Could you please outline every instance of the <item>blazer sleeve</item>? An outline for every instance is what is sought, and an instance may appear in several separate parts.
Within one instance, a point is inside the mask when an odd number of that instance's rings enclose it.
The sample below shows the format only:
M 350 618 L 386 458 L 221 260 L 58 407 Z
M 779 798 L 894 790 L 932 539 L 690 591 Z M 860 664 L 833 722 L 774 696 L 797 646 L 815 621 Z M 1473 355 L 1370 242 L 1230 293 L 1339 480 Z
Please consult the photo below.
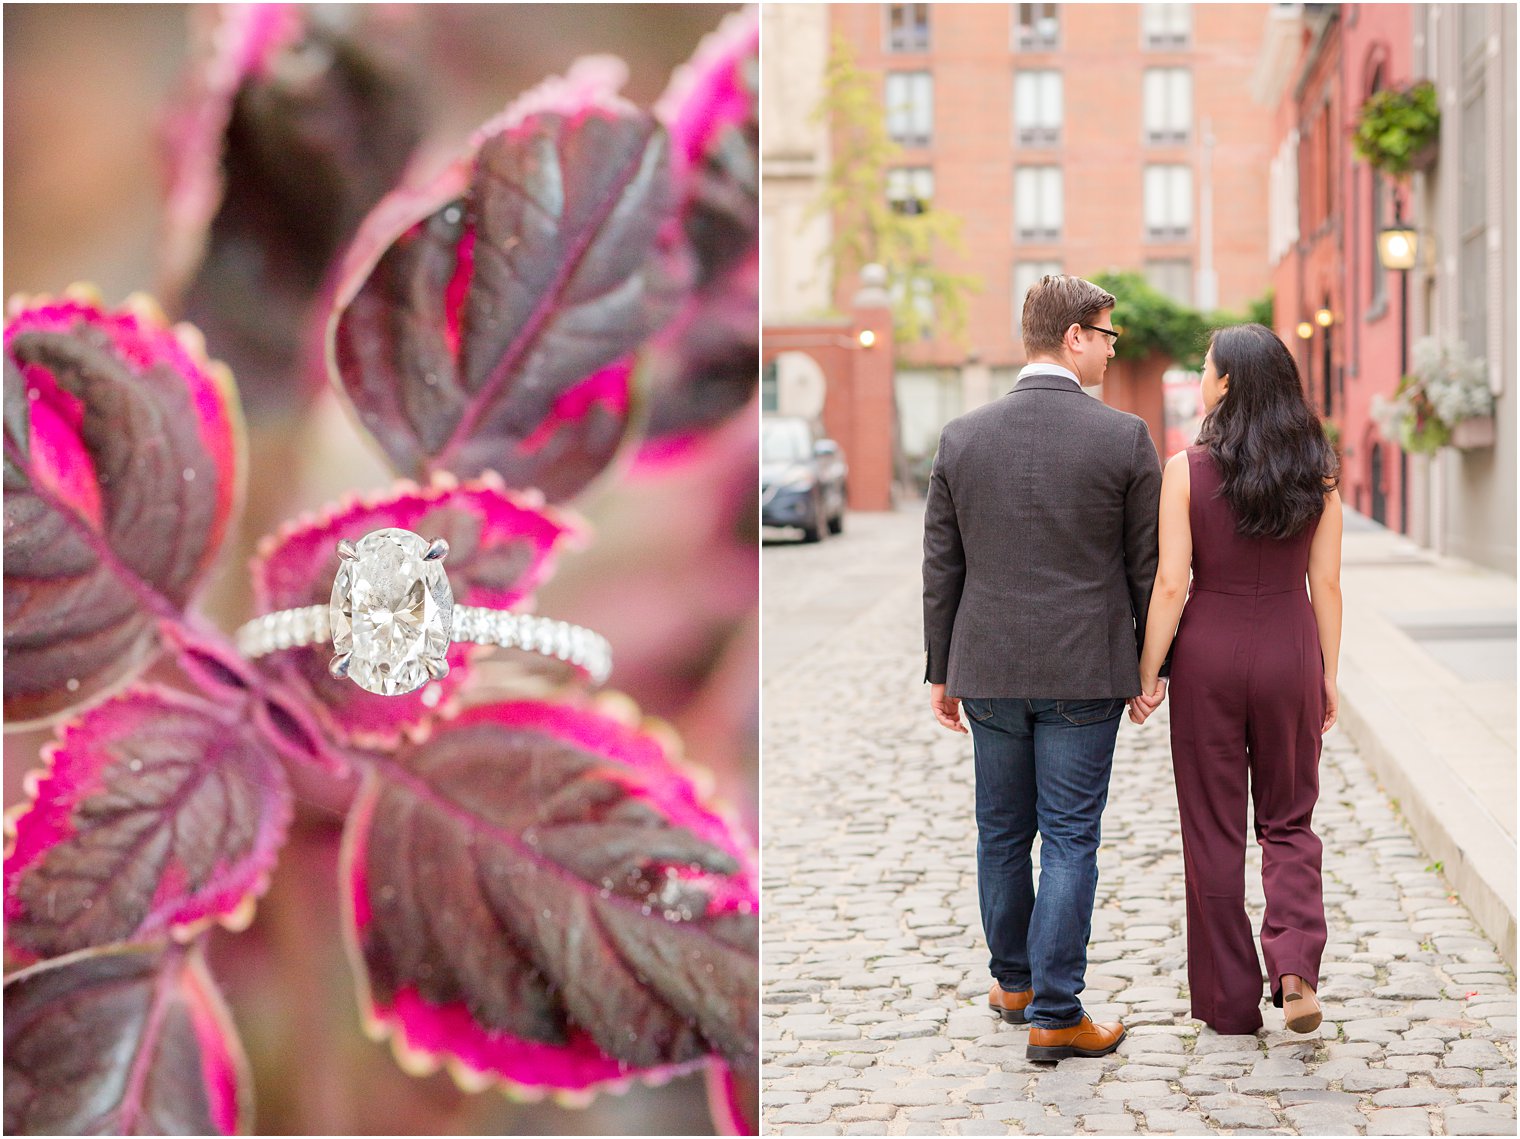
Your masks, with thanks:
M 1161 481 L 1160 462 L 1147 426 L 1142 421 L 1137 423 L 1132 458 L 1132 467 L 1124 504 L 1124 536 L 1125 570 L 1135 622 L 1138 651 L 1144 647 L 1146 621 L 1159 559 L 1158 524 Z
M 933 464 L 925 511 L 923 550 L 923 598 L 926 663 L 925 683 L 946 683 L 950 644 L 965 577 L 965 556 L 954 504 L 946 475 L 947 457 L 946 434 L 942 432 Z

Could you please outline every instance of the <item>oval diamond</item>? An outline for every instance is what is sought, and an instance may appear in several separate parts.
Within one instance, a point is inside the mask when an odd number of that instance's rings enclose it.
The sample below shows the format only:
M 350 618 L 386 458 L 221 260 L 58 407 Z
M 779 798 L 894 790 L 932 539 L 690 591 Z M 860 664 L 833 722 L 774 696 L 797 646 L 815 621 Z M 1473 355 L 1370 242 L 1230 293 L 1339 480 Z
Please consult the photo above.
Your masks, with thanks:
M 355 543 L 355 558 L 342 560 L 333 588 L 329 612 L 334 653 L 349 655 L 348 676 L 366 690 L 383 695 L 405 694 L 422 686 L 430 677 L 429 667 L 442 664 L 451 642 L 453 597 L 441 560 L 425 560 L 430 543 L 415 533 L 395 527 L 374 531 Z

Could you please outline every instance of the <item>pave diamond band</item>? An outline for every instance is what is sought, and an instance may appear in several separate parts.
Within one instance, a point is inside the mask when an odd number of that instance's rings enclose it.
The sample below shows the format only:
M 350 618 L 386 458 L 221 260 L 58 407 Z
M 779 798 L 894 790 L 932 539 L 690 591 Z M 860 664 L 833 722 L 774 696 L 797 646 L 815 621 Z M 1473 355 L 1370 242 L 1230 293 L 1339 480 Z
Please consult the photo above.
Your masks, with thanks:
M 595 684 L 604 683 L 611 671 L 611 648 L 606 639 L 592 630 L 555 619 L 488 608 L 458 605 L 453 608 L 452 642 L 515 648 L 553 657 L 587 673 Z M 236 631 L 236 645 L 246 657 L 255 658 L 277 651 L 331 642 L 329 606 L 323 604 L 269 613 L 246 623 Z
M 456 605 L 443 565 L 450 546 L 443 538 L 426 539 L 400 527 L 373 531 L 356 542 L 347 539 L 337 542 L 338 564 L 330 604 L 295 608 L 264 615 L 243 625 L 236 634 L 237 647 L 249 657 L 331 641 L 334 654 L 328 667 L 333 678 L 349 678 L 364 689 L 382 695 L 404 695 L 448 674 L 447 651 L 452 643 L 473 643 L 521 649 L 564 661 L 600 685 L 611 671 L 610 645 L 601 635 L 563 621 L 483 607 Z

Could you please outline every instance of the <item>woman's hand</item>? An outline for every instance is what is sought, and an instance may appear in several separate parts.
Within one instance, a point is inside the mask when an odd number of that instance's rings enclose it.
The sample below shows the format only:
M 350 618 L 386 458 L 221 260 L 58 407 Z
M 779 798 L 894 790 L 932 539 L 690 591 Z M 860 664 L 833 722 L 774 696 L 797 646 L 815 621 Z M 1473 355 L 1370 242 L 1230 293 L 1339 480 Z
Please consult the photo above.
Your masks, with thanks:
M 1139 696 L 1128 699 L 1129 715 L 1132 722 L 1142 724 L 1160 705 L 1165 698 L 1166 681 L 1155 677 L 1141 676 L 1142 692 Z
M 1338 711 L 1338 689 L 1336 677 L 1327 674 L 1324 679 L 1326 709 L 1325 716 L 1321 730 L 1322 734 L 1326 733 L 1336 723 Z

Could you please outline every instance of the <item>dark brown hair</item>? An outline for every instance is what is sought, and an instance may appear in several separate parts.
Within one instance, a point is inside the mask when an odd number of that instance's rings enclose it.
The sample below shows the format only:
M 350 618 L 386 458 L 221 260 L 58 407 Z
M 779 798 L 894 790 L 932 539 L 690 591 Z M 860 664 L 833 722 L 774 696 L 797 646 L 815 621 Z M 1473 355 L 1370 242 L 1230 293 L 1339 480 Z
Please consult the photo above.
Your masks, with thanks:
M 1236 513 L 1238 533 L 1246 537 L 1289 538 L 1320 517 L 1326 496 L 1338 480 L 1337 458 L 1307 397 L 1293 356 L 1272 330 L 1255 323 L 1219 328 L 1213 335 L 1210 348 L 1217 374 L 1230 377 L 1227 392 L 1203 420 L 1197 442 L 1206 446 L 1221 471 L 1220 493 Z
M 1054 352 L 1060 348 L 1065 334 L 1072 324 L 1091 323 L 1102 310 L 1113 308 L 1117 304 L 1114 296 L 1082 278 L 1064 275 L 1046 275 L 1029 289 L 1024 301 L 1021 323 L 1022 337 L 1026 354 Z

